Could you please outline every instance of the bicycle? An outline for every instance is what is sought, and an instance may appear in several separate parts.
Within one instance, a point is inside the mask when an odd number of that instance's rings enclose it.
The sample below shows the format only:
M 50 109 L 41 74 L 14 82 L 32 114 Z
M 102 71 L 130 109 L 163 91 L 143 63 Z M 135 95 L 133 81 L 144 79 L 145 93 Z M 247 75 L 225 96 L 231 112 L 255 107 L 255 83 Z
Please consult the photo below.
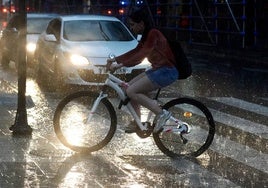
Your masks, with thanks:
M 110 87 L 116 93 L 118 105 L 118 109 L 122 110 L 122 106 L 126 106 L 128 112 L 134 119 L 137 124 L 137 129 L 136 134 L 142 138 L 146 138 L 152 135 L 156 145 L 163 153 L 170 157 L 187 156 L 197 157 L 209 148 L 213 140 L 215 132 L 215 124 L 211 113 L 203 103 L 191 98 L 181 98 L 173 99 L 162 105 L 162 108 L 170 111 L 172 115 L 162 130 L 156 133 L 152 133 L 155 123 L 155 115 L 149 110 L 146 121 L 142 123 L 131 104 L 123 89 L 126 83 L 122 80 L 116 77 L 114 73 L 107 72 L 107 77 L 99 93 L 91 91 L 80 91 L 70 94 L 60 101 L 55 111 L 53 121 L 55 133 L 60 141 L 67 147 L 77 152 L 93 152 L 101 149 L 109 143 L 115 134 L 117 127 L 117 116 L 113 102 L 113 98 L 109 97 L 108 93 Z M 153 99 L 159 101 L 158 97 L 160 92 L 160 88 Z

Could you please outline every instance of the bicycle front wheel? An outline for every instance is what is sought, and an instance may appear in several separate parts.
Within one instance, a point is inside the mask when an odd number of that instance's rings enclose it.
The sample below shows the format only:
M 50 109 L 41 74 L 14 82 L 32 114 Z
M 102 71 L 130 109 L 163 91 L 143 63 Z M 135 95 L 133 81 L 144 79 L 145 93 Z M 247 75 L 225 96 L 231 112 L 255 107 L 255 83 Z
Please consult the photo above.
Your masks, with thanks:
M 58 105 L 55 112 L 53 120 L 54 128 L 56 134 L 59 140 L 67 147 L 75 151 L 80 152 L 91 152 L 96 151 L 102 148 L 109 143 L 113 136 L 116 130 L 116 123 L 117 125 L 116 115 L 115 111 L 112 105 L 107 98 L 102 98 L 94 113 L 91 113 L 92 106 L 98 95 L 89 91 L 81 91 L 69 95 L 62 100 Z
M 171 112 L 173 117 L 183 122 L 187 123 L 190 127 L 190 132 L 182 135 L 177 132 L 171 131 L 163 131 L 159 133 L 154 133 L 153 137 L 157 146 L 162 152 L 171 157 L 184 156 L 191 156 L 196 157 L 200 155 L 209 148 L 213 140 L 215 132 L 215 124 L 212 115 L 205 105 L 200 102 L 190 98 L 179 98 L 170 101 L 163 106 L 163 109 L 167 109 L 170 113 Z M 167 125 L 171 123 L 172 120 L 168 120 Z

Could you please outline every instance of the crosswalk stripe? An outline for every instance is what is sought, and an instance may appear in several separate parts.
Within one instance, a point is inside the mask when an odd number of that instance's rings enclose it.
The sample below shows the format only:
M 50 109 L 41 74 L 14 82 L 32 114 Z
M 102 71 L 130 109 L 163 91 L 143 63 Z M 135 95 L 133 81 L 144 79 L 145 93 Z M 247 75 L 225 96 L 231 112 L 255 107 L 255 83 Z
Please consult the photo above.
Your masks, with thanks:
M 261 115 L 268 116 L 268 107 L 267 107 L 253 103 L 242 100 L 237 98 L 229 97 L 212 97 L 208 99 L 210 99 L 235 107 L 236 107 L 252 112 L 256 113 Z
M 210 148 L 215 151 L 231 158 L 244 164 L 259 170 L 263 172 L 268 173 L 268 155 L 259 151 L 242 144 L 233 141 L 223 136 L 218 136 L 216 132 L 214 140 Z M 213 115 L 215 121 L 250 133 L 261 137 L 267 139 L 268 137 L 268 127 L 264 125 L 257 123 L 229 114 L 210 108 L 209 109 Z M 239 99 L 231 97 L 214 97 L 212 98 L 208 98 L 218 102 L 252 112 L 262 115 L 267 116 L 268 114 L 268 107 L 249 102 Z
M 263 138 L 268 139 L 268 127 L 264 125 L 247 120 L 230 114 L 225 113 L 215 109 L 209 108 L 208 108 L 211 112 L 213 116 L 215 122 L 218 122 L 229 126 L 232 127 L 245 131 Z M 160 100 L 165 103 L 166 102 L 170 101 L 172 98 L 161 98 Z
M 225 156 L 227 156 L 237 161 L 266 173 L 268 173 L 268 155 L 252 148 L 248 146 L 238 143 L 227 138 L 223 136 L 217 135 L 216 132 L 215 137 L 210 149 Z M 268 127 L 261 124 L 257 123 L 229 114 L 210 108 L 209 109 L 213 116 L 215 121 L 222 123 L 231 127 L 234 127 L 258 136 L 268 139 Z M 166 98 L 160 100 L 166 102 L 170 100 Z M 229 100 L 227 100 L 222 102 L 224 103 Z M 241 103 L 246 102 L 241 100 Z M 245 105 L 240 105 L 243 106 Z
M 195 164 L 195 163 L 183 158 L 179 158 L 179 159 L 172 161 L 174 167 L 175 166 L 179 166 L 179 169 L 185 173 L 179 176 L 183 176 L 182 180 L 179 181 L 186 181 L 181 184 L 182 185 L 184 184 L 189 185 L 185 187 L 195 187 L 197 184 L 201 187 L 214 187 L 227 188 L 232 187 L 239 188 L 241 187 L 237 185 L 233 182 L 225 177 L 223 177 L 212 172 L 206 169 L 200 165 Z M 192 174 L 193 168 L 196 174 Z M 198 177 L 195 175 L 198 174 Z
M 259 136 L 263 138 L 268 139 L 268 127 L 264 125 L 257 123 L 229 114 L 215 110 L 211 108 L 208 109 L 211 111 L 211 112 L 215 121 L 221 123 L 222 123 L 231 127 L 233 127 L 255 135 Z
M 210 145 L 210 149 L 229 157 L 235 160 L 259 170 L 264 171 L 262 172 L 268 173 L 268 155 L 260 152 L 245 145 L 243 145 L 228 139 L 228 138 L 215 134 L 215 136 L 211 146 Z

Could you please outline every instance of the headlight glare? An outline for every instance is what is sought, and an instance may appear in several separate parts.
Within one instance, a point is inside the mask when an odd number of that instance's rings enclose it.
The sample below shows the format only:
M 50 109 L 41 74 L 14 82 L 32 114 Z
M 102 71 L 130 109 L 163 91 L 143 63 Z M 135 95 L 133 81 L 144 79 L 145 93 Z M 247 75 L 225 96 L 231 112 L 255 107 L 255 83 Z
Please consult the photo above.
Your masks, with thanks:
M 84 66 L 89 65 L 89 63 L 87 59 L 87 58 L 84 57 L 80 55 L 75 54 L 71 54 L 73 55 L 70 55 L 70 59 L 72 64 L 78 66 Z
M 26 51 L 33 53 L 36 49 L 36 44 L 32 43 L 27 43 L 26 49 L 28 50 Z

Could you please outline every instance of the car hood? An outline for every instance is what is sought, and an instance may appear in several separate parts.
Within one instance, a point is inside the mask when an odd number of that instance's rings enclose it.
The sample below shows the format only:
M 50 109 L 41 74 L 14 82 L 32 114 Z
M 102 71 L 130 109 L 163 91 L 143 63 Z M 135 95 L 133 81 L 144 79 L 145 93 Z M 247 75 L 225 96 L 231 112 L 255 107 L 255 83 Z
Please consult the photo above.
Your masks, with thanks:
M 66 52 L 78 54 L 88 58 L 88 59 L 95 64 L 103 64 L 107 62 L 103 60 L 108 58 L 109 54 L 113 54 L 116 56 L 118 56 L 136 47 L 138 43 L 136 40 L 132 40 L 134 41 L 124 41 L 120 42 L 116 41 L 101 41 L 95 42 L 97 41 L 91 42 L 68 42 L 66 41 L 62 42 L 62 50 Z

